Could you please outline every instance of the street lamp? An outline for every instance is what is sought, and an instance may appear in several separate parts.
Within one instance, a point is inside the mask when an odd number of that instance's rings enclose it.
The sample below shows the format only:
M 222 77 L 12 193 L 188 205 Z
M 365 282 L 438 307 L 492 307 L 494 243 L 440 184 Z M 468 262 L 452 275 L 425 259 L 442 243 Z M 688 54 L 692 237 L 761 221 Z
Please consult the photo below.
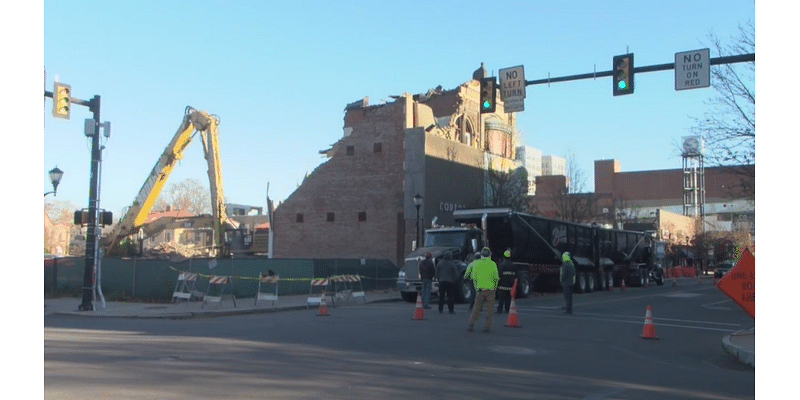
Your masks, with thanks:
M 413 201 L 416 208 L 416 238 L 417 246 L 419 247 L 420 240 L 419 239 L 420 228 L 419 219 L 419 211 L 422 204 L 423 197 L 418 193 L 413 197 Z
M 63 171 L 56 167 L 55 168 L 49 171 L 49 176 L 52 183 L 54 189 L 53 191 L 44 193 L 44 197 L 45 196 L 52 193 L 55 197 L 57 190 L 57 186 L 58 186 L 63 175 Z

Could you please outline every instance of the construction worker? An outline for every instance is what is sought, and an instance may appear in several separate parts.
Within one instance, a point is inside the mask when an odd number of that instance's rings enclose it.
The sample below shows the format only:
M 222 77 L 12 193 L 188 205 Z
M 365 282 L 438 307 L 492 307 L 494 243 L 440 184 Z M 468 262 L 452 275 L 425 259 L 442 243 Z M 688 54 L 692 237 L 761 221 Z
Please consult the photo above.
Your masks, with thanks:
M 513 263 L 509 259 L 511 255 L 510 249 L 508 249 L 504 252 L 498 267 L 500 279 L 497 290 L 498 305 L 497 312 L 498 314 L 507 313 L 510 311 L 511 298 L 511 292 L 515 281 L 516 273 Z
M 445 296 L 447 297 L 447 301 L 449 312 L 450 314 L 454 314 L 454 304 L 456 293 L 456 284 L 459 275 L 455 261 L 453 260 L 451 252 L 446 252 L 442 260 L 439 261 L 436 267 L 436 279 L 439 283 L 439 301 L 438 305 L 439 313 L 443 312 Z
M 566 303 L 566 306 L 561 308 L 567 314 L 572 314 L 573 298 L 573 287 L 575 283 L 575 276 L 576 274 L 575 267 L 571 260 L 571 256 L 569 252 L 564 252 L 562 255 L 562 265 L 560 271 L 560 278 Z
M 432 258 L 432 254 L 429 252 L 425 252 L 425 257 L 419 264 L 419 272 L 422 283 L 422 304 L 424 309 L 430 309 L 429 303 L 432 286 L 432 282 L 435 275 L 435 267 Z
M 481 259 L 473 262 L 472 268 L 467 271 L 464 278 L 472 278 L 476 290 L 475 299 L 475 303 L 468 324 L 468 331 L 473 331 L 474 325 L 484 305 L 487 305 L 487 311 L 484 332 L 490 332 L 492 319 L 494 308 L 495 292 L 498 284 L 499 278 L 497 266 L 491 259 L 491 252 L 488 248 L 484 247 L 481 252 Z

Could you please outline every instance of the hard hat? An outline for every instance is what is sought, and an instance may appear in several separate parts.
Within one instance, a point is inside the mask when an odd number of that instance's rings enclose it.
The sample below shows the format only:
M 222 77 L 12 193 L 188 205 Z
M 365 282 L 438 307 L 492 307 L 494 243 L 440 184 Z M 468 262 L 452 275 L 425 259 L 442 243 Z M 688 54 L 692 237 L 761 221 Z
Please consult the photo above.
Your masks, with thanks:
M 510 249 L 508 249 L 504 252 L 504 256 L 508 258 L 509 256 L 510 258 L 511 254 Z
M 562 255 L 562 261 L 570 261 L 570 253 L 568 252 L 564 252 Z

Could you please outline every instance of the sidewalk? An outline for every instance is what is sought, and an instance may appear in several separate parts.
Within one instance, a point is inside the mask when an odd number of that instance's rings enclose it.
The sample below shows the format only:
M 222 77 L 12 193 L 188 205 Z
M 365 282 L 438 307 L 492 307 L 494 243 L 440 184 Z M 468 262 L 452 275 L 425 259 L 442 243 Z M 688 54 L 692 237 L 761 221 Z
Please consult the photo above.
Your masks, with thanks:
M 105 308 L 100 301 L 95 300 L 95 311 L 77 311 L 83 299 L 70 297 L 60 298 L 44 299 L 44 315 L 70 315 L 80 317 L 150 318 L 184 319 L 213 317 L 244 314 L 264 313 L 280 311 L 309 309 L 319 310 L 318 303 L 308 304 L 308 297 L 319 297 L 319 293 L 312 295 L 304 294 L 280 295 L 274 305 L 272 301 L 266 300 L 260 300 L 256 306 L 254 298 L 236 298 L 235 302 L 229 297 L 223 297 L 219 303 L 205 303 L 201 301 L 188 302 L 182 299 L 179 303 L 106 302 Z M 365 292 L 365 297 L 343 299 L 326 296 L 326 303 L 329 313 L 337 307 L 370 303 L 402 301 L 400 294 L 396 289 L 385 289 Z
M 740 362 L 755 367 L 755 357 L 754 353 L 755 343 L 755 327 L 749 329 L 737 332 L 723 337 L 722 344 L 725 351 L 738 358 Z

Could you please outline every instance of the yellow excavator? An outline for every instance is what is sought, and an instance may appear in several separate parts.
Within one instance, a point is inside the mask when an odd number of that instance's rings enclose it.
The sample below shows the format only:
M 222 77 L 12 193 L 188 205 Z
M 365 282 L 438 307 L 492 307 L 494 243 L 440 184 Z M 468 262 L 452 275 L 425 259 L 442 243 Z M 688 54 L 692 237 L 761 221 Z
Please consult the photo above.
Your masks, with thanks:
M 159 194 L 177 161 L 183 158 L 183 151 L 193 138 L 195 134 L 199 133 L 203 144 L 204 154 L 208 164 L 208 173 L 210 185 L 212 213 L 211 220 L 214 237 L 211 256 L 223 255 L 225 225 L 226 221 L 219 153 L 218 134 L 219 117 L 187 106 L 183 120 L 175 135 L 158 160 L 138 194 L 125 214 L 106 237 L 105 243 L 105 254 L 115 256 L 126 255 L 125 243 L 141 229 Z

